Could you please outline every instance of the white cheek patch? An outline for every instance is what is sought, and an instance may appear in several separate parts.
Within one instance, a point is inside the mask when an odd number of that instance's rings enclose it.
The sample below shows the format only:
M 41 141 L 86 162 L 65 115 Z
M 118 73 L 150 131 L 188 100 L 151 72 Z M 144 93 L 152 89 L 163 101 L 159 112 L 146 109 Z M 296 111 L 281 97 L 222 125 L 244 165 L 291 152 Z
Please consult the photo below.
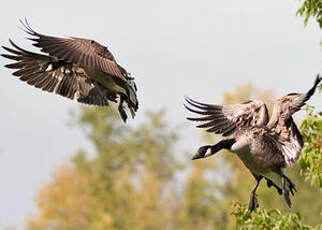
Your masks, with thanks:
M 205 154 L 205 158 L 206 157 L 210 156 L 212 152 L 211 149 L 212 148 L 208 148 L 208 149 Z

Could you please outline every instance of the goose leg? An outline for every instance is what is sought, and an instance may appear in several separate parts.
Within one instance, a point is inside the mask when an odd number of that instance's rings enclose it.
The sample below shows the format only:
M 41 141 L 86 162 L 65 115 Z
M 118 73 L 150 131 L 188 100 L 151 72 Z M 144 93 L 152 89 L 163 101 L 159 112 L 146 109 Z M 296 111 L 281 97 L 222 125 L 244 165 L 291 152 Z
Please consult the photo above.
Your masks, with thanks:
M 120 94 L 120 100 L 118 108 L 119 113 L 123 121 L 126 122 L 127 118 L 127 115 L 124 109 L 123 105 L 124 99 L 124 95 Z
M 214 154 L 222 149 L 230 149 L 233 144 L 235 143 L 235 139 L 225 139 L 227 140 L 223 140 L 218 143 L 214 145 L 206 145 L 199 148 L 197 153 L 192 157 L 192 160 L 208 157 Z
M 253 189 L 251 193 L 249 207 L 248 209 L 251 211 L 252 211 L 258 207 L 259 206 L 257 198 L 256 191 L 259 185 L 261 180 L 263 177 L 259 175 L 260 176 L 254 175 L 256 180 L 256 184 Z
M 284 197 L 285 200 L 288 206 L 291 207 L 292 204 L 290 199 L 289 197 L 289 193 L 288 182 L 287 178 L 288 179 L 283 173 L 281 176 L 282 190 Z

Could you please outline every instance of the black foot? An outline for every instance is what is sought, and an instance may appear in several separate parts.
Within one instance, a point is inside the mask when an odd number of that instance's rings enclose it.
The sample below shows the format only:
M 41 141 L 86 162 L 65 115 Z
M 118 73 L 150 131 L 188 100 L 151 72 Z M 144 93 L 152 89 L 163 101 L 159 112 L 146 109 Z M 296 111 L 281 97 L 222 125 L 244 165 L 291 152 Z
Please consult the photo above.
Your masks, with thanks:
M 282 189 L 279 187 L 274 183 L 270 180 L 266 178 L 265 178 L 267 182 L 267 186 L 270 187 L 272 186 L 276 188 L 276 189 L 280 196 L 281 194 L 282 196 Z
M 120 100 L 118 108 L 119 113 L 123 121 L 126 122 L 127 118 L 127 115 L 124 109 L 123 104 L 124 100 L 124 96 L 122 95 L 120 95 Z
M 289 208 L 291 208 L 292 204 L 290 199 L 289 196 L 289 192 L 288 191 L 284 193 L 284 198 Z
M 123 121 L 126 122 L 127 118 L 127 115 L 124 109 L 123 108 L 119 108 L 119 113 Z
M 289 189 L 292 195 L 294 196 L 294 192 L 297 192 L 296 185 L 286 176 L 284 176 L 287 181 L 289 185 Z
M 289 196 L 289 191 L 287 189 L 283 190 L 283 192 L 284 198 L 289 208 L 291 208 L 292 204 Z
M 259 207 L 258 201 L 255 193 L 252 193 L 251 196 L 249 206 L 249 208 L 248 208 L 251 212 L 255 209 Z
M 207 146 L 203 146 L 199 148 L 197 153 L 192 157 L 192 161 L 193 160 L 201 158 L 204 158 L 207 152 L 207 151 L 211 151 L 211 147 L 213 146 L 209 145 L 205 145 Z

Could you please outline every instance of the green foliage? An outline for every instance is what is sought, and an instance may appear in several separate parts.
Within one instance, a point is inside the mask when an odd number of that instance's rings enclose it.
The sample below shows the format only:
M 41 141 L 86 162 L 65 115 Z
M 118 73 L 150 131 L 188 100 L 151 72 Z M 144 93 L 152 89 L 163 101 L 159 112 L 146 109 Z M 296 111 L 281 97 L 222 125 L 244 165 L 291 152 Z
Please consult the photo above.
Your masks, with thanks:
M 249 230 L 265 229 L 276 230 L 305 230 L 322 229 L 322 224 L 315 226 L 314 228 L 304 224 L 301 221 L 301 217 L 299 213 L 289 213 L 283 214 L 279 209 L 274 209 L 268 210 L 260 207 L 253 212 L 252 213 L 247 209 L 246 205 L 241 204 L 237 202 L 233 205 L 235 210 L 231 213 L 236 219 L 236 229 Z
M 304 16 L 304 25 L 307 25 L 308 21 L 310 18 L 311 17 L 316 18 L 316 19 L 321 29 L 322 27 L 322 1 L 320 0 L 305 0 L 302 6 L 298 9 L 297 14 L 297 15 Z
M 318 113 L 314 112 L 314 107 L 308 105 L 305 109 L 307 113 L 307 117 L 303 120 L 300 126 L 300 131 L 303 137 L 304 144 L 299 162 L 301 168 L 301 172 L 307 180 L 309 180 L 312 186 L 317 185 L 322 189 L 322 112 Z
M 322 92 L 322 84 L 321 84 L 317 87 L 320 93 Z M 322 40 L 321 42 L 321 47 L 322 45 Z

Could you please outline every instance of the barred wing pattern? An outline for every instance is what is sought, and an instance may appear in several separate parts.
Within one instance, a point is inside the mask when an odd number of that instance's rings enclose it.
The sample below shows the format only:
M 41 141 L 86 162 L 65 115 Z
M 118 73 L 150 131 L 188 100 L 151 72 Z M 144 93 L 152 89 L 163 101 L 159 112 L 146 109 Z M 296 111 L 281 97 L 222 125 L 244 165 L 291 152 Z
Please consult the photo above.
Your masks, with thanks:
M 11 54 L 0 54 L 4 57 L 15 61 L 17 62 L 4 66 L 11 69 L 18 69 L 12 74 L 18 77 L 29 84 L 48 92 L 53 92 L 62 96 L 72 99 L 76 96 L 79 102 L 96 105 L 108 105 L 109 94 L 94 81 L 90 80 L 83 69 L 64 62 L 54 57 L 46 56 L 27 51 L 19 47 L 10 40 L 9 40 L 14 49 L 3 46 L 1 47 Z
M 268 112 L 266 106 L 262 101 L 258 100 L 254 100 L 245 102 L 240 104 L 228 105 L 216 105 L 206 104 L 198 102 L 186 97 L 185 99 L 188 104 L 198 109 L 198 110 L 193 109 L 185 105 L 186 109 L 190 111 L 204 116 L 203 117 L 195 118 L 188 117 L 187 119 L 192 121 L 203 122 L 203 124 L 196 126 L 199 128 L 207 128 L 206 132 L 212 132 L 226 136 L 233 134 L 235 131 L 237 129 L 245 127 L 252 127 L 266 125 L 268 121 Z
M 321 81 L 322 77 L 318 75 L 312 88 L 308 92 L 303 94 L 297 93 L 291 93 L 284 96 L 276 100 L 274 104 L 272 116 L 268 124 L 267 123 L 267 128 L 271 130 L 278 135 L 278 139 L 280 143 L 280 148 L 288 165 L 293 167 L 300 155 L 301 150 L 303 145 L 302 137 L 292 117 L 293 114 L 301 109 L 301 107 L 305 105 L 305 103 L 314 93 L 316 88 Z
M 104 46 L 93 40 L 71 37 L 73 38 L 59 38 L 51 36 L 44 35 L 36 32 L 30 27 L 26 20 L 24 24 L 21 20 L 21 22 L 24 27 L 25 32 L 34 37 L 27 39 L 34 41 L 34 46 L 41 48 L 41 51 L 70 63 L 84 65 L 90 67 L 96 68 L 103 72 L 119 78 L 123 80 L 123 81 L 127 81 L 127 72 L 120 66 L 116 62 L 113 56 L 109 50 Z

